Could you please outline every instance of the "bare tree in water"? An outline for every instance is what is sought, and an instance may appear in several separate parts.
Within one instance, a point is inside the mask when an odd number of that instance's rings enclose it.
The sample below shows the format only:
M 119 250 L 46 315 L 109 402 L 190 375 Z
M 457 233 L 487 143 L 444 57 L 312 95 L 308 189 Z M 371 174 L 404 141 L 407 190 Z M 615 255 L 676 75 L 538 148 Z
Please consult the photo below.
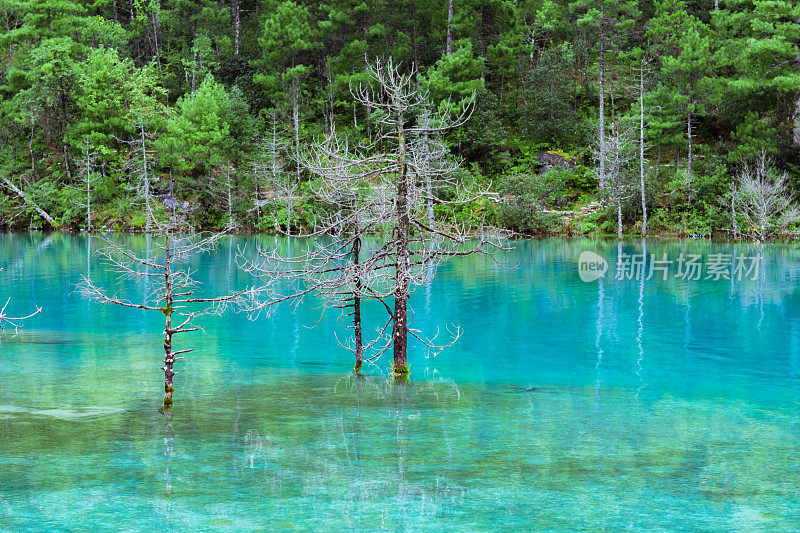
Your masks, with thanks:
M 315 178 L 314 193 L 331 208 L 331 214 L 318 228 L 317 235 L 330 234 L 332 239 L 320 245 L 314 240 L 300 256 L 282 260 L 294 265 L 289 274 L 303 278 L 304 283 L 296 290 L 274 295 L 263 305 L 269 305 L 281 299 L 299 298 L 312 293 L 322 296 L 327 305 L 349 309 L 355 332 L 356 369 L 360 368 L 365 347 L 361 334 L 360 306 L 364 299 L 381 301 L 388 315 L 386 323 L 377 329 L 379 335 L 369 345 L 375 359 L 391 348 L 393 352 L 392 371 L 396 378 L 406 379 L 409 372 L 407 358 L 409 334 L 430 350 L 437 351 L 453 344 L 461 334 L 460 327 L 450 330 L 450 338 L 442 343 L 412 327 L 413 315 L 407 304 L 413 287 L 428 284 L 436 266 L 451 257 L 480 253 L 489 254 L 502 248 L 494 231 L 473 231 L 453 216 L 435 223 L 432 206 L 441 205 L 447 211 L 485 196 L 486 191 L 457 181 L 453 171 L 458 167 L 446 161 L 447 151 L 438 139 L 441 133 L 465 122 L 471 114 L 472 99 L 434 109 L 418 86 L 412 73 L 402 73 L 391 61 L 368 66 L 372 86 L 353 88 L 352 93 L 358 103 L 372 110 L 379 133 L 372 143 L 351 148 L 333 132 L 315 144 L 302 163 Z M 436 192 L 441 186 L 450 189 L 454 196 L 446 198 Z M 274 279 L 280 269 L 266 268 L 261 272 Z M 271 251 L 264 259 L 280 262 L 281 258 Z
M 41 307 L 37 306 L 35 311 L 26 315 L 18 315 L 20 316 L 9 315 L 6 310 L 11 300 L 8 298 L 0 310 L 0 335 L 6 330 L 12 329 L 16 333 L 21 326 L 23 321 L 34 316 L 42 311 Z M 0 272 L 2 272 L 1 267 Z
M 309 294 L 319 299 L 322 307 L 340 309 L 347 329 L 353 329 L 353 341 L 343 341 L 337 336 L 337 342 L 355 355 L 354 373 L 360 372 L 365 356 L 377 347 L 391 324 L 391 320 L 386 322 L 372 341 L 365 343 L 362 324 L 362 301 L 375 298 L 381 301 L 386 308 L 390 309 L 385 300 L 373 294 L 371 279 L 380 274 L 372 265 L 363 263 L 362 239 L 375 220 L 380 220 L 388 205 L 384 190 L 373 188 L 369 181 L 380 161 L 365 154 L 362 146 L 350 147 L 346 141 L 339 138 L 332 126 L 331 134 L 316 142 L 301 158 L 301 164 L 312 176 L 311 191 L 317 201 L 328 209 L 314 220 L 315 225 L 306 238 L 296 242 L 301 249 L 285 251 L 279 247 L 269 249 L 258 247 L 256 260 L 241 259 L 241 266 L 247 271 L 260 277 L 264 283 L 259 294 L 260 300 L 251 305 L 250 312 L 274 311 L 275 305 L 288 300 L 296 307 Z M 375 359 L 385 351 L 385 347 L 368 359 Z
M 174 350 L 173 335 L 197 331 L 200 327 L 193 322 L 198 316 L 208 314 L 221 314 L 229 305 L 246 299 L 247 289 L 218 296 L 197 296 L 199 284 L 194 277 L 195 271 L 189 265 L 190 258 L 213 250 L 223 233 L 201 238 L 196 235 L 180 236 L 165 227 L 159 227 L 160 241 L 157 245 L 160 250 L 151 256 L 141 256 L 129 249 L 107 239 L 108 246 L 95 253 L 108 265 L 108 270 L 116 274 L 118 282 L 126 280 L 146 280 L 150 290 L 135 300 L 126 299 L 96 284 L 85 275 L 78 288 L 84 298 L 98 302 L 162 313 L 165 317 L 164 340 L 164 393 L 163 406 L 166 410 L 173 405 L 175 362 L 184 359 L 183 354 L 191 352 L 193 348 Z

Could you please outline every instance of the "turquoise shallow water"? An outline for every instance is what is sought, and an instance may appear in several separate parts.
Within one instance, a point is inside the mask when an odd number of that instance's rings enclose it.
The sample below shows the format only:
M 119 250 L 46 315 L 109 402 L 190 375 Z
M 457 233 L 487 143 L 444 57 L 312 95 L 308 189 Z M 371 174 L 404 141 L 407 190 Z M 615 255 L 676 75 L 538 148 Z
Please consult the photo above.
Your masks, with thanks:
M 495 530 L 499 529 L 578 530 L 797 531 L 800 527 L 800 290 L 800 248 L 793 246 L 739 246 L 692 242 L 646 242 L 647 252 L 677 260 L 680 253 L 701 255 L 706 263 L 714 253 L 764 255 L 757 280 L 699 280 L 667 279 L 613 279 L 622 254 L 642 253 L 641 241 L 544 240 L 516 242 L 503 267 L 476 256 L 444 265 L 430 288 L 419 288 L 412 298 L 417 328 L 429 331 L 458 323 L 465 332 L 455 347 L 434 356 L 415 346 L 410 355 L 412 384 L 397 387 L 387 383 L 388 358 L 368 367 L 365 380 L 349 379 L 350 356 L 335 343 L 336 315 L 322 317 L 310 304 L 250 323 L 239 315 L 203 318 L 204 331 L 177 338 L 178 347 L 199 347 L 179 366 L 174 417 L 167 421 L 157 412 L 163 385 L 160 367 L 162 321 L 141 311 L 100 306 L 82 301 L 73 291 L 81 273 L 107 285 L 112 279 L 88 253 L 86 236 L 0 234 L 0 296 L 13 298 L 8 310 L 23 312 L 41 304 L 43 313 L 29 320 L 19 335 L 0 340 L 0 531 L 166 530 Z M 232 270 L 237 245 L 253 246 L 253 238 L 237 238 L 196 263 L 199 278 L 219 291 L 238 287 L 248 279 Z M 577 262 L 583 249 L 598 252 L 611 266 L 603 281 L 581 282 Z M 122 236 L 132 246 L 146 250 L 146 237 Z M 383 317 L 371 307 L 365 320 L 374 327 Z

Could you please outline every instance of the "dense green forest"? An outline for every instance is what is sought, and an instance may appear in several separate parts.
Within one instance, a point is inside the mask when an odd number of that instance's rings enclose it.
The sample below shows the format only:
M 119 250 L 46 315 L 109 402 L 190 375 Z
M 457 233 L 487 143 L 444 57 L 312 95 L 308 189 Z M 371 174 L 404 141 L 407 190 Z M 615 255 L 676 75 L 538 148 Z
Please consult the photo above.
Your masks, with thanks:
M 497 193 L 436 215 L 476 224 L 493 224 L 529 234 L 642 232 L 700 235 L 761 225 L 757 237 L 793 228 L 791 192 L 800 186 L 800 3 L 790 0 L 505 0 L 393 1 L 329 0 L 321 3 L 286 0 L 0 0 L 0 226 L 145 230 L 151 219 L 179 213 L 195 228 L 220 228 L 232 221 L 241 230 L 308 230 L 321 206 L 308 185 L 314 179 L 301 164 L 304 150 L 332 130 L 356 143 L 380 137 L 380 110 L 357 105 L 353 90 L 374 85 L 366 67 L 390 58 L 414 78 L 430 106 L 441 109 L 472 104 L 471 119 L 446 132 L 442 139 L 454 161 L 460 161 L 459 179 L 484 185 Z M 770 204 L 772 213 L 754 213 L 758 205 Z

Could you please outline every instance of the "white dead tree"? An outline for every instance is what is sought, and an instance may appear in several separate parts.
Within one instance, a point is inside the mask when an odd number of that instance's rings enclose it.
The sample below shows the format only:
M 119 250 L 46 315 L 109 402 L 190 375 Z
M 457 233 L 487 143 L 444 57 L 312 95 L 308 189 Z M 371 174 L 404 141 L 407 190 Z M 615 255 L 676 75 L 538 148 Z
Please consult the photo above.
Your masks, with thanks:
M 13 329 L 15 334 L 21 326 L 23 321 L 34 316 L 42 311 L 41 307 L 37 306 L 35 311 L 27 315 L 13 316 L 15 315 L 9 315 L 6 310 L 11 300 L 8 298 L 0 310 L 0 334 L 4 333 L 6 330 Z M 2 272 L 2 268 L 0 268 L 0 272 Z
M 96 179 L 96 173 L 93 171 L 98 153 L 92 147 L 89 137 L 85 136 L 82 142 L 81 149 L 81 158 L 79 162 L 79 169 L 81 178 L 85 185 L 86 203 L 87 232 L 91 232 L 91 199 L 92 185 Z
M 430 283 L 430 271 L 448 258 L 478 253 L 489 254 L 502 248 L 492 232 L 473 231 L 465 225 L 450 219 L 432 228 L 428 220 L 428 203 L 458 205 L 471 202 L 486 195 L 486 190 L 472 190 L 456 180 L 452 173 L 440 176 L 440 180 L 456 191 L 455 197 L 447 200 L 428 194 L 421 160 L 430 162 L 429 154 L 420 154 L 420 146 L 425 146 L 424 137 L 461 125 L 471 117 L 473 98 L 464 100 L 456 107 L 460 113 L 452 113 L 453 106 L 443 106 L 432 116 L 420 123 L 419 119 L 428 105 L 426 94 L 419 89 L 413 72 L 404 74 L 391 60 L 385 63 L 379 61 L 369 67 L 368 72 L 378 89 L 374 91 L 366 87 L 354 91 L 354 96 L 359 103 L 377 110 L 377 123 L 379 130 L 376 155 L 383 166 L 375 176 L 394 194 L 386 197 L 392 204 L 379 226 L 390 229 L 388 240 L 369 255 L 377 269 L 389 269 L 390 275 L 380 277 L 372 291 L 376 297 L 394 299 L 394 307 L 390 312 L 392 322 L 393 374 L 401 380 L 408 376 L 407 352 L 409 334 L 431 350 L 438 351 L 456 341 L 460 335 L 460 327 L 453 330 L 450 342 L 439 344 L 433 338 L 423 338 L 421 332 L 411 327 L 413 314 L 408 307 L 408 301 L 413 287 Z
M 425 338 L 419 330 L 412 328 L 413 314 L 407 304 L 413 288 L 430 282 L 430 270 L 451 257 L 480 253 L 489 254 L 502 248 L 492 232 L 474 231 L 465 224 L 450 220 L 443 221 L 434 227 L 430 226 L 428 203 L 458 205 L 473 201 L 485 195 L 486 190 L 472 190 L 456 180 L 451 172 L 439 173 L 438 181 L 456 191 L 455 198 L 445 200 L 427 192 L 432 169 L 439 167 L 439 162 L 434 163 L 430 140 L 433 135 L 464 123 L 471 115 L 473 99 L 468 99 L 455 106 L 442 106 L 440 110 L 432 111 L 425 95 L 418 87 L 414 73 L 402 73 L 399 67 L 390 60 L 368 65 L 370 83 L 351 90 L 356 102 L 373 111 L 377 128 L 375 142 L 355 157 L 349 156 L 348 164 L 357 167 L 369 167 L 364 177 L 370 189 L 369 203 L 353 207 L 359 212 L 359 234 L 384 235 L 370 250 L 363 249 L 356 271 L 363 286 L 362 293 L 384 302 L 393 301 L 393 306 L 385 305 L 391 324 L 391 337 L 378 350 L 379 354 L 391 347 L 393 352 L 393 373 L 397 379 L 406 379 L 409 373 L 407 355 L 409 334 L 430 350 L 438 351 L 452 344 L 460 335 L 460 328 L 451 331 L 451 340 L 437 344 L 436 336 Z M 461 109 L 455 114 L 451 109 Z
M 236 225 L 233 213 L 233 187 L 231 183 L 231 165 L 227 164 L 225 166 L 225 177 L 226 175 L 225 187 L 227 194 L 227 204 L 228 224 L 228 228 L 233 229 Z
M 440 111 L 433 111 L 419 89 L 413 73 L 404 74 L 390 61 L 368 66 L 370 85 L 350 89 L 356 101 L 373 112 L 377 129 L 374 143 L 351 148 L 332 134 L 320 141 L 302 161 L 319 185 L 311 188 L 323 201 L 333 207 L 330 217 L 319 224 L 318 232 L 333 235 L 332 240 L 323 245 L 313 241 L 301 255 L 289 258 L 260 253 L 262 263 L 294 265 L 289 268 L 262 267 L 262 274 L 272 281 L 281 276 L 304 280 L 301 285 L 282 294 L 273 294 L 253 307 L 257 310 L 313 293 L 323 297 L 326 306 L 352 309 L 354 328 L 360 335 L 360 302 L 366 298 L 381 301 L 388 314 L 387 323 L 377 329 L 378 335 L 369 345 L 373 359 L 392 348 L 393 354 L 392 373 L 397 380 L 406 380 L 409 373 L 407 358 L 409 335 L 435 353 L 453 344 L 460 337 L 460 327 L 449 331 L 452 337 L 445 343 L 436 343 L 437 335 L 423 337 L 421 331 L 412 327 L 413 311 L 409 309 L 408 301 L 413 288 L 430 283 L 430 271 L 449 258 L 477 253 L 488 254 L 503 249 L 494 231 L 476 230 L 454 220 L 443 220 L 432 227 L 429 206 L 437 204 L 461 205 L 483 197 L 487 191 L 473 189 L 458 181 L 441 156 L 447 151 L 432 147 L 432 138 L 439 133 L 463 123 L 469 118 L 472 108 L 472 99 L 461 102 L 459 106 L 442 106 Z M 454 198 L 445 200 L 433 194 L 434 181 L 457 192 Z M 368 248 L 361 245 L 362 237 L 375 236 Z M 391 328 L 391 335 L 383 335 Z
M 256 191 L 255 206 L 259 221 L 261 208 L 269 202 L 273 203 L 275 209 L 274 224 L 276 234 L 280 231 L 278 219 L 278 206 L 277 199 L 280 193 L 285 199 L 287 210 L 287 233 L 291 233 L 291 219 L 293 211 L 293 198 L 299 188 L 299 182 L 289 173 L 285 169 L 285 157 L 289 144 L 287 140 L 279 133 L 277 115 L 273 112 L 271 116 L 271 130 L 269 135 L 263 140 L 258 154 L 253 163 L 253 170 L 256 183 Z M 270 188 L 271 198 L 267 200 L 261 200 L 259 193 L 263 184 L 267 184 Z
M 728 191 L 723 200 L 727 202 L 730 209 L 733 237 L 735 240 L 739 240 L 738 216 L 737 212 L 738 196 L 738 179 L 744 169 L 743 167 L 738 174 L 732 177 L 731 181 L 728 186 Z
M 130 279 L 145 281 L 149 289 L 137 298 L 129 299 L 95 284 L 92 280 L 84 276 L 78 288 L 84 298 L 98 302 L 162 313 L 165 317 L 164 338 L 164 357 L 162 369 L 164 373 L 164 389 L 163 408 L 168 410 L 173 404 L 175 362 L 184 358 L 182 354 L 190 353 L 194 348 L 173 350 L 173 335 L 196 331 L 200 328 L 193 322 L 196 317 L 205 314 L 221 314 L 229 305 L 252 299 L 248 289 L 217 296 L 196 296 L 199 284 L 193 277 L 195 272 L 188 264 L 189 259 L 195 255 L 205 253 L 214 248 L 222 233 L 203 238 L 194 235 L 178 236 L 170 228 L 159 226 L 160 241 L 157 245 L 161 250 L 154 255 L 142 256 L 106 238 L 108 246 L 95 253 L 107 264 L 109 271 L 115 273 L 119 282 Z
M 134 182 L 132 189 L 136 192 L 137 199 L 144 202 L 146 215 L 145 230 L 150 233 L 154 221 L 153 210 L 153 195 L 151 189 L 151 185 L 155 178 L 153 171 L 154 161 L 154 152 L 153 145 L 156 135 L 148 131 L 148 123 L 143 114 L 133 113 L 135 133 L 131 140 L 122 140 L 131 148 L 131 158 L 129 162 L 129 166 Z
M 34 200 L 20 188 L 15 185 L 11 180 L 4 176 L 0 175 L 0 179 L 5 185 L 7 187 L 14 192 L 27 204 L 34 208 L 38 214 L 52 226 L 57 226 L 57 224 L 53 218 L 33 201 Z
M 370 179 L 381 167 L 381 160 L 365 154 L 364 147 L 350 147 L 346 141 L 340 139 L 333 128 L 330 134 L 313 144 L 301 158 L 301 164 L 312 176 L 311 193 L 328 210 L 316 219 L 314 229 L 301 244 L 301 251 L 286 256 L 280 249 L 258 249 L 258 259 L 253 261 L 241 259 L 241 267 L 264 280 L 259 301 L 254 303 L 251 312 L 271 311 L 279 302 L 290 301 L 296 306 L 309 294 L 322 301 L 321 307 L 340 309 L 345 327 L 353 330 L 353 341 L 342 342 L 337 335 L 337 342 L 355 355 L 354 373 L 361 372 L 365 354 L 370 354 L 369 360 L 379 357 L 387 348 L 375 349 L 391 322 L 387 321 L 372 341 L 364 343 L 361 315 L 362 301 L 374 298 L 371 280 L 384 273 L 374 265 L 362 260 L 362 239 L 375 223 L 384 220 L 389 203 L 383 190 L 372 186 Z
M 645 110 L 645 80 L 649 70 L 646 65 L 650 60 L 644 57 L 638 69 L 638 77 L 639 107 L 639 167 L 640 189 L 642 216 L 642 222 L 641 235 L 646 237 L 648 216 L 646 198 L 645 168 L 646 164 L 645 153 L 646 146 L 645 139 L 646 120 L 651 110 Z
M 739 206 L 738 212 L 745 224 L 740 232 L 762 242 L 780 237 L 786 230 L 800 222 L 800 208 L 791 190 L 786 173 L 780 174 L 775 170 L 763 149 L 753 165 L 744 166 L 738 176 L 739 186 L 734 203 Z
M 633 139 L 631 128 L 618 121 L 611 124 L 611 131 L 606 134 L 604 148 L 596 148 L 594 156 L 598 162 L 602 162 L 606 178 L 606 193 L 611 201 L 615 204 L 617 213 L 617 238 L 622 239 L 623 225 L 622 209 L 624 200 L 633 196 L 636 192 L 629 175 L 630 165 L 635 156 L 635 143 Z

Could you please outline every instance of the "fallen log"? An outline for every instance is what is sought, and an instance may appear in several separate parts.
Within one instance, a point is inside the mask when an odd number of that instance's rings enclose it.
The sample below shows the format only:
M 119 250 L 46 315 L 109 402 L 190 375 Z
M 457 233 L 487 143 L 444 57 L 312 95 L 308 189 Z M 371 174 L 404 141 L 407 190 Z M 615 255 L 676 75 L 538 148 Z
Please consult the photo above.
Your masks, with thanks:
M 46 212 L 30 199 L 22 190 L 17 187 L 8 179 L 4 176 L 1 176 L 2 179 L 5 185 L 13 191 L 28 204 L 35 208 L 39 215 L 43 218 L 49 223 L 54 226 L 56 225 L 54 219 Z

